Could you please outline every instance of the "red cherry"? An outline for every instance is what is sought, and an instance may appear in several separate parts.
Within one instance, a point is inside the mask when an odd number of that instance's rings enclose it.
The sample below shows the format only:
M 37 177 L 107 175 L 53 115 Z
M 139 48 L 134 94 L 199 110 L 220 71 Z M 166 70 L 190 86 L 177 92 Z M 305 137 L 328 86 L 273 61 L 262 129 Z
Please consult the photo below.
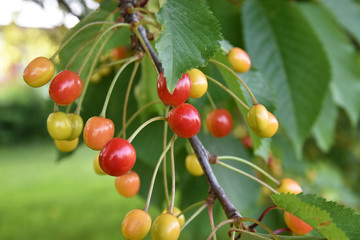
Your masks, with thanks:
M 159 76 L 157 84 L 157 90 L 159 98 L 161 99 L 164 104 L 168 105 L 172 105 L 174 106 L 179 105 L 185 102 L 188 98 L 190 94 L 191 86 L 191 82 L 190 78 L 188 74 L 183 74 L 181 80 L 180 78 L 172 94 L 170 94 L 167 88 L 166 79 L 163 72 L 159 75 Z
M 90 148 L 96 150 L 101 150 L 106 143 L 113 138 L 115 129 L 114 130 L 114 125 L 111 119 L 110 119 L 99 117 L 94 116 L 94 117 L 89 118 L 85 125 L 83 132 L 83 136 L 85 144 Z
M 252 149 L 253 145 L 252 140 L 250 136 L 251 135 L 247 135 L 242 138 L 241 139 L 243 146 L 247 149 Z
M 49 94 L 53 101 L 58 104 L 61 105 L 67 105 L 75 101 L 81 94 L 83 88 L 83 84 L 79 76 L 73 72 L 69 70 L 64 70 L 56 75 L 52 81 L 49 88 Z
M 223 137 L 227 135 L 231 132 L 233 126 L 233 122 L 231 114 L 225 109 L 217 109 L 207 114 L 206 119 L 207 126 L 210 132 L 214 137 L 219 137 L 217 138 Z
M 124 139 L 120 138 L 113 138 L 107 143 L 105 145 L 102 149 L 99 156 L 99 162 L 101 167 L 107 175 L 116 176 L 120 176 L 125 174 L 131 170 L 135 163 L 136 159 L 136 152 L 134 148 L 131 143 L 130 143 Z
M 168 122 L 170 127 L 174 133 L 180 137 L 185 138 L 189 138 L 195 135 L 200 131 L 201 125 L 201 119 L 199 114 L 196 108 L 190 104 L 186 103 L 181 104 L 175 107 L 169 112 L 168 117 Z

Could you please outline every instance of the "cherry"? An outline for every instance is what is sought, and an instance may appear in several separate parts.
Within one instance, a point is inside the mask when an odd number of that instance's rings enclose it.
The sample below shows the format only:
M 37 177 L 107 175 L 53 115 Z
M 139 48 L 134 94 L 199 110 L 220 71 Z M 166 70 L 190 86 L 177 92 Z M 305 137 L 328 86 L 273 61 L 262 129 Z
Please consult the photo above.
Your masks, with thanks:
M 253 129 L 254 133 L 261 137 L 267 138 L 271 137 L 277 132 L 278 128 L 279 125 L 276 117 L 270 112 L 268 112 L 269 121 L 268 122 L 268 126 L 263 130 L 257 131 Z
M 251 137 L 249 135 L 245 135 L 245 136 L 241 138 L 242 143 L 245 148 L 248 149 L 252 149 L 253 145 L 253 143 Z
M 175 105 L 173 106 L 179 105 L 185 102 L 188 98 L 190 94 L 191 84 L 191 82 L 188 74 L 183 74 L 181 80 L 180 78 L 172 94 L 170 94 L 167 88 L 166 77 L 165 79 L 164 74 L 163 72 L 158 76 L 157 89 L 158 95 L 162 102 L 167 105 Z
M 241 73 L 245 73 L 246 72 L 250 69 L 251 65 L 251 61 L 250 58 L 246 52 L 242 49 L 237 47 L 233 47 L 229 52 L 227 56 L 228 60 L 235 72 Z
M 187 74 L 189 75 L 191 82 L 190 98 L 199 98 L 203 96 L 206 93 L 208 86 L 207 78 L 206 77 L 200 70 L 196 69 L 191 69 L 193 70 L 187 71 Z
M 99 162 L 99 152 L 95 157 L 93 163 L 93 167 L 95 172 L 100 175 L 104 175 L 106 174 L 102 169 Z
M 131 143 L 130 143 L 124 139 L 120 138 L 113 138 L 104 145 L 100 152 L 99 158 L 99 162 L 101 167 L 107 175 L 116 176 L 120 176 L 125 174 L 132 169 L 135 163 L 136 159 L 136 152 L 134 148 Z
M 72 124 L 70 118 L 65 113 L 58 111 L 50 114 L 47 119 L 47 129 L 51 137 L 55 140 L 68 140 L 71 135 L 72 131 Z
M 129 212 L 128 212 L 124 218 L 122 223 L 121 228 L 122 233 L 125 238 L 125 239 L 138 240 L 144 239 L 150 230 L 151 226 L 151 219 L 150 215 L 146 212 L 142 210 L 136 209 L 134 209 Z
M 267 127 L 269 123 L 269 117 L 267 109 L 263 105 L 259 104 L 254 104 L 250 109 L 247 115 L 247 122 L 250 128 L 254 131 L 262 131 L 267 128 Z
M 70 140 L 75 139 L 79 137 L 82 131 L 83 127 L 83 121 L 80 115 L 79 115 L 72 113 L 67 115 L 71 121 L 72 125 L 72 131 L 71 135 L 68 140 Z
M 111 119 L 109 119 L 101 117 L 94 116 L 94 117 L 89 118 L 85 125 L 83 135 L 84 141 L 87 146 L 92 149 L 97 150 L 101 150 L 104 145 L 110 140 L 113 138 L 115 129 L 114 130 L 114 125 Z
M 280 185 L 277 189 L 278 192 L 286 193 L 290 193 L 297 194 L 303 191 L 302 190 L 301 186 L 294 180 L 289 178 L 285 178 L 280 181 Z
M 114 48 L 111 52 L 112 52 L 112 56 L 114 60 L 119 60 L 127 58 L 131 56 L 130 52 L 128 48 L 124 46 L 122 46 Z
M 140 188 L 140 180 L 139 176 L 136 172 L 132 171 L 130 171 L 125 174 L 121 176 L 116 177 L 115 180 L 115 186 L 117 190 L 118 193 L 122 196 L 129 198 L 135 196 L 138 192 Z
M 189 138 L 195 135 L 200 131 L 201 127 L 201 119 L 199 114 L 196 108 L 190 104 L 186 103 L 181 104 L 175 107 L 169 112 L 168 117 L 168 122 L 170 127 L 174 133 L 180 137 L 185 138 Z
M 308 233 L 312 230 L 312 227 L 297 217 L 293 215 L 288 212 L 285 212 L 284 215 L 284 219 L 286 224 L 291 231 L 299 235 L 304 235 Z
M 210 133 L 215 137 L 216 137 L 220 138 L 228 135 L 231 131 L 233 126 L 233 122 L 231 114 L 225 109 L 217 109 L 207 114 L 206 119 L 207 126 Z
M 44 57 L 37 57 L 30 62 L 25 69 L 23 73 L 23 78 L 26 83 L 30 86 L 33 87 L 40 87 L 44 85 L 50 81 L 54 74 L 55 68 L 54 69 L 54 64 L 48 58 Z
M 173 215 L 178 218 L 179 224 L 180 222 L 180 227 L 182 227 L 184 225 L 185 221 L 185 217 L 182 213 L 182 212 L 179 208 L 175 207 L 173 209 Z M 168 209 L 166 209 L 162 212 L 164 213 L 168 213 Z
M 195 176 L 200 176 L 204 174 L 203 170 L 195 154 L 189 154 L 186 158 L 185 160 L 185 164 L 187 171 L 191 174 Z
M 83 88 L 83 84 L 79 76 L 73 72 L 69 70 L 64 70 L 56 75 L 52 81 L 49 88 L 49 94 L 53 101 L 58 104 L 61 105 L 67 105 L 74 102 L 81 94 Z
M 151 229 L 151 235 L 153 240 L 176 240 L 179 238 L 180 232 L 180 224 L 178 218 L 171 214 L 167 213 L 163 213 L 160 215 L 154 220 L 153 225 Z
M 54 140 L 56 146 L 59 151 L 64 152 L 71 152 L 75 150 L 78 145 L 79 141 L 79 138 L 74 138 L 76 139 L 68 140 Z

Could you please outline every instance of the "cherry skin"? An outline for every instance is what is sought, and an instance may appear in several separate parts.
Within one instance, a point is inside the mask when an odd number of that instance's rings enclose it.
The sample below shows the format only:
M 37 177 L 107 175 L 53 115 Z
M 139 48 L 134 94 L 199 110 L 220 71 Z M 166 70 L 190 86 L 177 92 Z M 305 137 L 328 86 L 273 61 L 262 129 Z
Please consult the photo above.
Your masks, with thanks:
M 114 48 L 111 52 L 112 52 L 112 56 L 114 60 L 119 60 L 127 58 L 131 56 L 131 54 L 128 48 L 124 46 L 122 46 Z
M 67 115 L 68 114 L 58 111 L 50 114 L 47 119 L 47 129 L 48 131 L 50 136 L 55 140 L 68 140 L 71 135 L 72 131 L 72 125 L 71 121 Z
M 286 193 L 290 193 L 297 194 L 303 191 L 302 190 L 301 186 L 294 180 L 289 178 L 285 178 L 280 181 L 280 185 L 277 189 L 278 192 Z
M 179 238 L 180 232 L 180 224 L 178 218 L 171 214 L 167 213 L 163 213 L 160 215 L 154 220 L 153 225 L 151 229 L 151 235 L 153 240 L 176 240 Z
M 144 239 L 150 230 L 151 226 L 151 219 L 150 215 L 146 212 L 142 210 L 136 209 L 134 209 L 127 213 L 127 214 L 124 218 L 122 223 L 121 228 L 122 233 L 125 238 L 125 239 L 138 240 Z
M 185 161 L 185 165 L 188 172 L 194 176 L 200 176 L 204 174 L 203 170 L 195 154 L 190 154 L 186 157 Z
M 233 122 L 231 114 L 225 109 L 217 109 L 207 114 L 206 119 L 207 126 L 210 133 L 215 137 L 219 138 L 227 136 L 231 131 L 233 126 Z
M 75 150 L 78 145 L 79 141 L 79 138 L 74 138 L 76 139 L 68 140 L 54 140 L 56 146 L 59 151 L 64 152 L 71 152 Z
M 120 176 L 125 174 L 131 170 L 135 163 L 136 159 L 136 152 L 134 148 L 131 143 L 130 143 L 124 139 L 120 138 L 113 138 L 104 145 L 100 152 L 99 158 L 99 162 L 101 167 L 106 174 L 113 176 Z
M 53 64 L 48 58 L 44 57 L 37 57 L 30 62 L 25 69 L 23 73 L 23 78 L 24 80 L 29 86 L 34 87 L 40 87 L 44 85 L 50 81 L 54 74 L 55 69 Z
M 284 215 L 284 219 L 286 224 L 291 231 L 299 235 L 304 235 L 310 232 L 313 228 L 309 225 L 297 217 L 293 215 L 288 212 L 285 212 Z
M 241 138 L 241 141 L 243 145 L 246 149 L 252 149 L 253 147 L 253 143 L 251 138 L 250 135 L 245 135 L 245 136 Z
M 75 139 L 79 137 L 82 131 L 83 127 L 83 121 L 80 115 L 79 115 L 72 113 L 67 115 L 71 121 L 72 125 L 72 131 L 71 135 L 68 140 L 70 140 Z
M 167 105 L 172 105 L 174 106 L 179 105 L 185 102 L 188 98 L 190 94 L 191 84 L 191 82 L 188 74 L 183 74 L 181 80 L 180 78 L 172 94 L 170 94 L 167 88 L 166 78 L 164 77 L 164 73 L 162 72 L 159 76 L 157 84 L 157 89 L 158 95 L 162 102 Z
M 277 132 L 278 128 L 279 125 L 276 117 L 270 112 L 268 112 L 269 121 L 268 122 L 268 126 L 263 130 L 259 131 L 253 130 L 254 133 L 261 137 L 266 138 L 272 137 Z
M 113 138 L 115 129 L 112 120 L 110 119 L 95 116 L 90 118 L 89 118 L 85 125 L 83 135 L 84 141 L 87 146 L 92 149 L 97 150 L 101 150 L 106 143 Z
M 250 109 L 248 113 L 247 114 L 247 122 L 250 128 L 254 131 L 262 131 L 267 128 L 267 127 L 269 123 L 269 117 L 267 109 L 263 105 L 259 104 L 254 104 Z
M 69 70 L 64 70 L 56 75 L 52 81 L 49 88 L 49 94 L 53 101 L 58 104 L 61 105 L 67 105 L 74 102 L 81 94 L 83 88 L 83 84 L 79 76 L 73 72 Z
M 208 86 L 207 78 L 206 77 L 200 70 L 196 69 L 191 69 L 193 70 L 187 71 L 187 74 L 189 75 L 191 82 L 190 98 L 199 98 L 203 96 L 206 93 Z
M 95 172 L 100 175 L 104 175 L 106 174 L 102 169 L 99 162 L 99 154 L 101 153 L 98 153 L 95 157 L 93 163 L 93 167 Z
M 201 127 L 201 119 L 199 114 L 195 107 L 190 104 L 186 103 L 181 104 L 175 107 L 169 112 L 168 117 L 168 122 L 170 127 L 174 133 L 180 137 L 185 138 L 189 138 L 195 135 L 200 131 Z
M 180 222 L 180 227 L 182 227 L 184 225 L 185 221 L 185 217 L 182 213 L 182 212 L 179 208 L 175 207 L 173 209 L 173 215 L 178 218 L 179 224 Z M 168 210 L 169 209 L 165 209 L 162 213 L 169 213 Z
M 134 171 L 130 171 L 125 174 L 121 176 L 116 177 L 115 180 L 115 186 L 118 193 L 122 196 L 129 198 L 135 196 L 138 192 L 140 188 L 140 179 L 139 175 L 135 172 Z
M 241 73 L 245 73 L 246 72 L 250 69 L 251 65 L 251 61 L 249 56 L 248 55 L 243 49 L 237 47 L 233 47 L 229 52 L 227 56 L 228 60 L 235 72 Z

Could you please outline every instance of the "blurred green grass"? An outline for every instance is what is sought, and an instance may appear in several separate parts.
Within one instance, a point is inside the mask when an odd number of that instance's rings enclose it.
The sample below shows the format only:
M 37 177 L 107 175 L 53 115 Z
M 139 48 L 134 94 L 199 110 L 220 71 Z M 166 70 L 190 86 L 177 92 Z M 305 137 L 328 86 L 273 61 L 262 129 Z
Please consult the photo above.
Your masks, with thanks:
M 121 232 L 121 223 L 124 216 L 131 208 L 144 208 L 144 201 L 138 197 L 127 199 L 120 196 L 115 190 L 113 177 L 97 175 L 93 170 L 92 162 L 96 152 L 82 146 L 72 155 L 60 162 L 55 161 L 57 154 L 54 146 L 50 143 L 41 143 L 9 147 L 0 147 L 0 239 L 4 240 L 37 239 L 50 239 L 54 240 L 61 239 L 123 239 Z

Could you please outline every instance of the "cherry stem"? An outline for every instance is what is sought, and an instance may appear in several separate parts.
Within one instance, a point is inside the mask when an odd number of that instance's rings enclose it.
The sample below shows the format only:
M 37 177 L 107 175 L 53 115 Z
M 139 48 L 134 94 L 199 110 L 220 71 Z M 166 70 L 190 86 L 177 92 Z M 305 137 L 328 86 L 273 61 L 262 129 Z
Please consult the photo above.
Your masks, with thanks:
M 208 211 L 210 223 L 212 231 L 215 229 L 213 214 L 213 205 L 209 205 L 208 207 Z M 217 240 L 216 235 L 216 233 L 214 233 L 213 238 L 213 240 Z
M 92 25 L 96 25 L 101 24 L 101 25 L 106 24 L 114 24 L 114 22 L 104 21 L 98 21 L 96 22 L 92 22 L 85 25 L 80 28 L 76 31 L 63 43 L 61 45 L 57 50 L 50 58 L 51 61 L 55 60 L 54 59 L 58 54 L 73 38 L 80 32 L 86 28 L 92 26 Z
M 275 234 L 279 234 L 284 232 L 288 232 L 291 233 L 292 231 L 290 229 L 286 228 L 279 228 L 281 229 L 277 229 L 272 232 Z
M 215 163 L 217 164 L 224 167 L 234 171 L 243 175 L 259 183 L 267 188 L 273 192 L 278 194 L 278 192 L 273 188 L 263 181 L 247 173 L 246 172 L 236 168 L 232 166 L 219 161 Z
M 221 66 L 230 72 L 239 80 L 251 97 L 253 101 L 253 104 L 258 104 L 258 103 L 255 97 L 252 92 L 247 85 L 238 75 L 235 71 L 226 65 L 214 59 L 210 59 L 209 61 L 214 63 L 220 66 Z
M 252 222 L 257 224 L 264 228 L 267 232 L 269 232 L 275 240 L 279 240 L 279 239 L 273 231 L 263 223 L 255 219 L 245 217 L 240 219 L 240 222 Z
M 218 224 L 212 231 L 208 237 L 207 240 L 211 240 L 211 238 L 215 235 L 216 231 L 222 227 L 223 226 L 227 224 L 232 223 L 238 221 L 235 219 L 228 219 Z
M 209 92 L 210 91 L 206 91 L 206 94 L 213 109 L 214 110 L 216 110 L 216 106 Z
M 110 98 L 111 95 L 114 87 L 120 75 L 127 66 L 131 63 L 137 60 L 138 60 L 138 58 L 137 56 L 133 56 L 133 57 L 128 58 L 128 61 L 122 65 L 120 69 L 118 71 L 113 79 L 109 88 L 107 94 L 103 107 L 103 108 L 99 116 L 105 118 L 106 116 L 106 112 L 107 108 Z
M 136 118 L 139 114 L 147 108 L 153 105 L 158 103 L 162 103 L 161 100 L 155 100 L 146 104 L 140 108 L 131 116 L 127 122 L 126 121 L 125 127 L 128 127 Z M 121 137 L 122 136 L 123 130 L 121 130 L 117 136 L 117 137 Z M 166 146 L 166 141 L 165 144 Z
M 167 169 L 166 165 L 167 165 L 166 161 L 167 161 L 166 155 L 165 155 L 163 163 L 163 175 L 164 189 L 166 201 L 167 207 L 170 208 L 170 204 L 168 188 L 167 175 Z M 163 149 L 167 148 L 166 147 L 167 140 L 168 126 L 168 122 L 166 121 L 164 122 L 163 139 Z M 169 111 L 169 106 L 166 106 L 165 110 L 165 114 L 163 115 L 167 116 Z
M 194 208 L 198 206 L 201 206 L 207 203 L 205 202 L 207 201 L 203 200 L 198 202 L 197 202 L 193 204 L 192 204 L 184 209 L 184 210 L 181 211 L 181 215 L 180 213 L 179 216 L 186 213 L 187 212 Z
M 140 63 L 137 61 L 135 64 L 130 78 L 127 89 L 123 106 L 123 119 L 122 125 L 124 126 L 123 129 L 123 137 L 126 138 L 126 121 L 127 107 L 130 94 L 130 91 L 133 83 Z
M 80 113 L 81 107 L 86 93 L 90 82 L 91 76 L 97 62 L 100 57 L 100 55 L 108 40 L 110 39 L 111 35 L 111 33 L 104 41 L 100 47 L 94 59 L 90 68 L 89 73 L 86 79 L 85 80 L 84 87 L 79 100 L 78 105 L 75 111 L 75 113 L 79 115 Z
M 158 171 L 161 163 L 171 146 L 171 141 L 173 140 L 170 140 L 170 141 L 167 145 L 163 152 L 161 154 L 159 158 L 155 167 L 151 181 L 149 190 L 145 206 L 144 211 L 147 212 L 148 212 L 149 207 L 153 190 L 156 177 Z M 176 138 L 175 137 L 174 135 L 172 139 Z
M 259 222 L 263 221 L 262 220 L 268 212 L 274 209 L 279 209 L 276 205 L 272 205 L 274 206 L 271 206 L 264 210 L 263 212 L 258 219 Z M 251 230 L 258 226 L 258 223 L 255 223 L 251 225 L 250 224 L 249 229 L 251 229 Z
M 181 231 L 199 215 L 203 210 L 207 208 L 207 203 L 204 203 L 194 214 L 190 216 L 190 217 L 184 224 L 181 228 Z
M 171 155 L 171 161 L 172 179 L 172 188 L 171 197 L 170 208 L 169 210 L 172 215 L 173 213 L 173 211 L 175 199 L 175 166 L 174 149 L 174 145 L 176 138 L 177 137 L 174 137 L 171 142 L 171 147 L 170 151 Z M 165 164 L 165 161 L 164 162 Z
M 130 143 L 131 143 L 138 133 L 145 127 L 151 123 L 157 121 L 161 120 L 166 121 L 167 119 L 165 117 L 161 116 L 156 116 L 158 117 L 154 117 L 148 120 L 138 127 L 134 132 L 128 139 L 127 141 Z
M 245 164 L 255 169 L 260 172 L 267 177 L 277 185 L 280 185 L 280 181 L 279 181 L 273 177 L 271 175 L 261 168 L 247 160 L 240 158 L 232 156 L 219 156 L 218 155 L 217 160 L 232 160 L 240 162 Z
M 222 84 L 215 79 L 207 75 L 206 74 L 207 79 L 208 79 L 223 89 L 230 95 L 241 105 L 246 109 L 249 111 L 250 109 L 242 100 L 235 95 L 232 91 Z

